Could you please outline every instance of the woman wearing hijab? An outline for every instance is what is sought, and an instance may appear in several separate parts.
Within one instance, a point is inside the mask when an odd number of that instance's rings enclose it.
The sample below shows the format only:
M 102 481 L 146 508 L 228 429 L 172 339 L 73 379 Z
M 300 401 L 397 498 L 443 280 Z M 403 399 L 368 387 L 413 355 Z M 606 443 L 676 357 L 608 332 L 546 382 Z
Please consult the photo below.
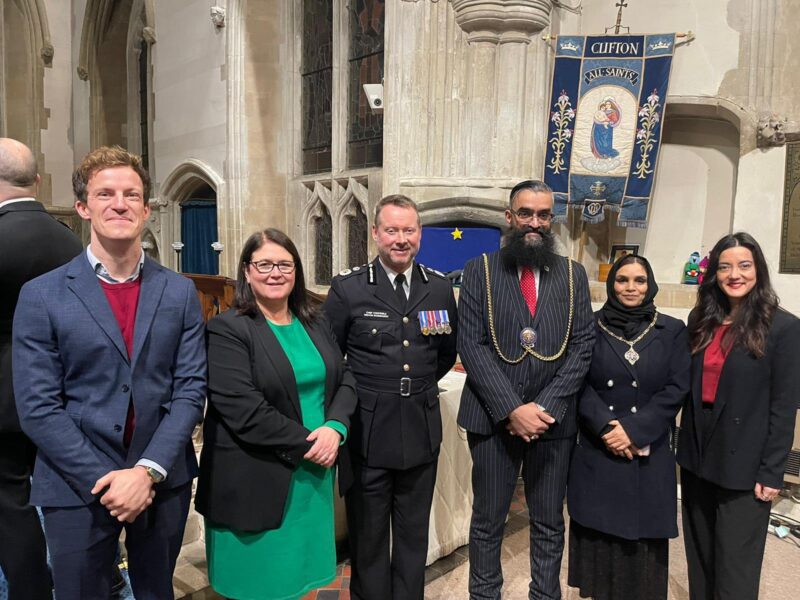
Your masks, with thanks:
M 689 337 L 692 356 L 691 393 L 682 413 L 677 459 L 681 467 L 683 530 L 688 566 L 689 593 L 692 600 L 754 600 L 758 598 L 760 574 L 772 501 L 783 486 L 784 469 L 791 446 L 800 387 L 800 320 L 781 308 L 772 287 L 767 263 L 759 244 L 751 235 L 741 232 L 723 237 L 711 251 L 707 270 L 698 291 L 697 302 L 689 317 Z
M 686 329 L 681 321 L 657 312 L 653 301 L 658 291 L 651 267 L 644 257 L 630 255 L 620 258 L 611 268 L 607 282 L 607 301 L 596 315 L 597 337 L 591 365 L 578 405 L 579 425 L 578 440 L 571 461 L 568 488 L 568 507 L 570 518 L 568 585 L 579 588 L 580 595 L 598 600 L 661 599 L 667 598 L 668 539 L 677 537 L 676 466 L 671 444 L 675 417 L 689 389 L 690 361 Z

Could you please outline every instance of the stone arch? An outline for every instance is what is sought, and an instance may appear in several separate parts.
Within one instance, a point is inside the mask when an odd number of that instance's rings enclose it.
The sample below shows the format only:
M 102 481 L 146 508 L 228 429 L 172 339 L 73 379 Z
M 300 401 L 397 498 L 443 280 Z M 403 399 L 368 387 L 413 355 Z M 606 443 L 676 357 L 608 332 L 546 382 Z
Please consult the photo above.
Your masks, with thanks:
M 351 267 L 363 262 L 364 256 L 357 257 L 351 256 L 351 231 L 354 219 L 364 219 L 368 228 L 368 217 L 369 193 L 367 188 L 360 182 L 350 177 L 347 182 L 347 186 L 337 202 L 336 210 L 333 216 L 335 235 L 335 266 L 342 269 Z M 364 255 L 368 254 L 368 237 L 364 242 Z
M 450 197 L 433 200 L 429 200 L 419 204 L 420 219 L 423 225 L 430 225 L 448 222 L 465 222 L 480 225 L 503 228 L 506 224 L 504 213 L 506 206 L 506 202 L 488 198 L 460 197 Z
M 12 137 L 26 143 L 32 150 L 37 159 L 42 180 L 39 197 L 47 203 L 52 197 L 50 179 L 45 169 L 44 158 L 41 152 L 41 129 L 46 128 L 47 118 L 43 96 L 44 68 L 52 65 L 54 49 L 50 39 L 49 27 L 44 0 L 5 0 L 0 3 L 0 82 L 0 135 Z
M 667 100 L 665 118 L 676 117 L 702 118 L 726 121 L 735 127 L 739 133 L 739 139 L 740 155 L 744 155 L 757 147 L 757 130 L 758 120 L 756 115 L 746 108 L 730 100 L 719 97 L 693 96 L 678 96 L 668 95 Z
M 172 242 L 181 242 L 181 221 L 180 217 L 181 203 L 188 199 L 192 193 L 206 185 L 213 190 L 217 196 L 217 205 L 219 206 L 220 193 L 224 185 L 224 180 L 212 167 L 203 161 L 196 159 L 188 159 L 175 168 L 167 177 L 161 185 L 159 198 L 151 203 L 158 207 L 161 222 L 160 233 L 160 248 L 171 248 Z M 176 255 L 171 251 L 169 260 L 162 256 L 164 263 L 178 269 Z
M 307 190 L 307 199 L 300 222 L 303 224 L 303 245 L 306 249 L 307 263 L 305 270 L 308 285 L 326 285 L 330 282 L 325 280 L 327 275 L 333 276 L 333 246 L 332 242 L 333 224 L 332 195 L 331 190 L 320 182 L 313 182 L 313 187 Z M 329 223 L 331 234 L 327 239 L 319 235 L 321 226 L 327 227 Z M 323 250 L 329 247 L 329 253 Z
M 150 228 L 146 227 L 142 234 L 142 246 L 146 255 L 153 260 L 160 263 L 161 262 L 160 255 L 160 247 L 156 236 Z
M 79 60 L 77 69 L 80 79 L 90 82 L 90 142 L 93 148 L 105 144 L 118 144 L 136 151 L 141 151 L 141 139 L 137 132 L 139 127 L 138 108 L 138 53 L 142 43 L 151 44 L 155 42 L 154 12 L 151 0 L 88 0 L 86 7 L 81 35 Z

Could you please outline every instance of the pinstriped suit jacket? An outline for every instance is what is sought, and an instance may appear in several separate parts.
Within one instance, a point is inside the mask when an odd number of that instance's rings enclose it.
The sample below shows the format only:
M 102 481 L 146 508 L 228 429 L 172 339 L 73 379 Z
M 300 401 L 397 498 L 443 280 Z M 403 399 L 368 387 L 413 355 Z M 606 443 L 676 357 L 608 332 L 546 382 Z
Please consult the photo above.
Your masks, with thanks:
M 557 421 L 548 431 L 545 437 L 558 438 L 574 435 L 576 431 L 576 399 L 590 364 L 595 332 L 586 273 L 581 264 L 573 263 L 574 298 L 574 316 L 567 349 L 558 360 L 547 362 L 528 356 L 515 366 L 504 362 L 496 352 L 490 335 L 483 256 L 470 260 L 465 267 L 459 299 L 459 322 L 458 351 L 467 373 L 467 379 L 461 398 L 457 424 L 471 432 L 487 435 L 493 433 L 511 411 L 524 403 L 535 402 L 544 407 Z M 569 279 L 567 258 L 557 257 L 549 268 L 541 269 L 537 307 L 535 318 L 531 316 L 520 290 L 516 267 L 505 265 L 499 252 L 489 254 L 490 275 L 495 329 L 500 348 L 506 357 L 514 359 L 522 354 L 519 336 L 524 327 L 533 327 L 537 334 L 535 350 L 546 356 L 556 354 L 562 344 L 568 324 L 569 306 Z

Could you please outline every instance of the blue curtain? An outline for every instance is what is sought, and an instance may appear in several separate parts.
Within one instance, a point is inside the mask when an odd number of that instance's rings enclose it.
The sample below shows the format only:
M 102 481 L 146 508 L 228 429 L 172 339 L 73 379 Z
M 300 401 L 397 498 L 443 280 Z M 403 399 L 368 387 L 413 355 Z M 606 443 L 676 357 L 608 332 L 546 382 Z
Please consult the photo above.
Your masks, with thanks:
M 489 253 L 499 249 L 501 234 L 500 229 L 489 227 L 467 227 L 455 226 L 445 227 L 423 226 L 422 231 L 422 237 L 420 249 L 417 259 L 420 263 L 445 273 L 462 269 L 468 260 L 484 252 Z
M 218 241 L 216 204 L 215 200 L 197 199 L 191 199 L 181 204 L 181 239 L 184 244 L 181 257 L 181 268 L 184 273 L 217 275 L 218 271 L 218 263 L 216 254 L 211 247 L 212 242 Z

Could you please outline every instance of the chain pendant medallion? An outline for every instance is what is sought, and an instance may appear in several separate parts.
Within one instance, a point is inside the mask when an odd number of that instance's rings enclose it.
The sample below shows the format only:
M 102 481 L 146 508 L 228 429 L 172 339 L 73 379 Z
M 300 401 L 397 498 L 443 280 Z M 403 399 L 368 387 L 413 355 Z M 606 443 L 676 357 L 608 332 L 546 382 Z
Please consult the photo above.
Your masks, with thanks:
M 632 366 L 639 360 L 640 356 L 634 349 L 632 344 L 629 349 L 625 352 L 624 357 Z

